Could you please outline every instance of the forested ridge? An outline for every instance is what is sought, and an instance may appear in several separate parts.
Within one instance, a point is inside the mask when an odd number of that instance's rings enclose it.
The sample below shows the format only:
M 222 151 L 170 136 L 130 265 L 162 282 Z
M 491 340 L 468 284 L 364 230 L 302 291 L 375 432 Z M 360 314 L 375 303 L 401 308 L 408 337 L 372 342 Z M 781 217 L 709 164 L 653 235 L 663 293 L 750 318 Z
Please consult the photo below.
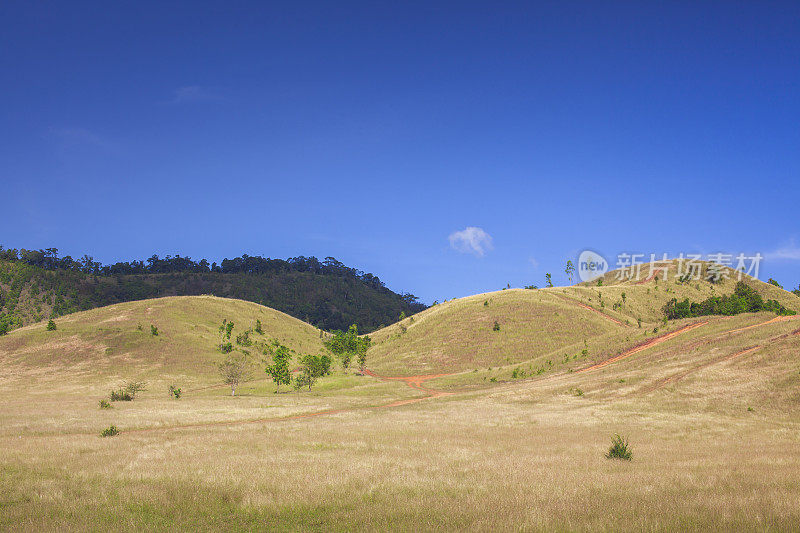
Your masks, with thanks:
M 154 255 L 147 259 L 103 265 L 87 255 L 77 260 L 69 256 L 60 257 L 56 248 L 40 250 L 5 249 L 0 245 L 0 334 L 29 323 L 74 312 L 121 302 L 158 297 L 208 294 L 251 301 L 274 308 L 326 330 L 345 329 L 356 323 L 361 331 L 368 332 L 396 321 L 401 313 L 413 314 L 427 307 L 411 294 L 398 294 L 388 289 L 377 276 L 346 266 L 330 256 L 321 261 L 315 257 L 296 257 L 285 260 L 244 255 L 212 264 L 204 259 L 197 261 L 179 255 L 162 257 Z

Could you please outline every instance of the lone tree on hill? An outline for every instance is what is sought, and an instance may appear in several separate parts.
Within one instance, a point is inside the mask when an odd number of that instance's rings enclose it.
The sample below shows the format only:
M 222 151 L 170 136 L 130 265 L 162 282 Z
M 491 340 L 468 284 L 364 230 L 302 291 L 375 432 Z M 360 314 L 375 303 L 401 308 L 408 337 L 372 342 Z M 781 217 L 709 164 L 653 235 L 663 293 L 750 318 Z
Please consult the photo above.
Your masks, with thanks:
M 571 283 L 572 283 L 574 274 L 575 272 L 575 267 L 572 261 L 568 260 L 566 263 L 565 272 L 567 275 L 570 282 Z
M 325 361 L 326 356 L 304 355 L 301 359 L 301 373 L 295 378 L 294 389 L 299 389 L 304 386 L 308 386 L 309 391 L 319 378 L 326 374 L 326 366 L 329 367 L 330 360 Z
M 546 273 L 545 275 L 547 288 L 548 287 L 553 287 L 552 278 L 552 277 L 551 273 Z
M 219 365 L 219 369 L 220 373 L 223 378 L 225 383 L 231 386 L 231 395 L 235 397 L 235 392 L 238 385 L 242 382 L 251 379 L 253 370 L 253 365 L 244 355 L 232 354 L 227 357 L 225 361 Z

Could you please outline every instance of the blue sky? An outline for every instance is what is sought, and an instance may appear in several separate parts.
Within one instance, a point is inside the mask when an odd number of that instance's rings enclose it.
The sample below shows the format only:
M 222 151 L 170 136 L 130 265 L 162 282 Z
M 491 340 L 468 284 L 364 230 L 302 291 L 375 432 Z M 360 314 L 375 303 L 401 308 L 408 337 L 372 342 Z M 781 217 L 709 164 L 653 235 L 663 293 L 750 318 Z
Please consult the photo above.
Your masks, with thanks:
M 58 247 L 63 254 L 90 254 L 103 263 L 174 253 L 217 261 L 244 253 L 283 258 L 299 255 L 333 256 L 347 264 L 379 275 L 393 290 L 413 292 L 427 302 L 511 286 L 543 284 L 545 271 L 564 283 L 563 264 L 588 247 L 615 261 L 616 253 L 763 253 L 761 277 L 772 276 L 792 288 L 800 282 L 800 226 L 796 209 L 800 191 L 800 13 L 798 2 L 496 3 L 200 2 L 60 3 L 4 2 L 0 7 L 0 181 L 4 208 L 0 245 L 19 248 Z

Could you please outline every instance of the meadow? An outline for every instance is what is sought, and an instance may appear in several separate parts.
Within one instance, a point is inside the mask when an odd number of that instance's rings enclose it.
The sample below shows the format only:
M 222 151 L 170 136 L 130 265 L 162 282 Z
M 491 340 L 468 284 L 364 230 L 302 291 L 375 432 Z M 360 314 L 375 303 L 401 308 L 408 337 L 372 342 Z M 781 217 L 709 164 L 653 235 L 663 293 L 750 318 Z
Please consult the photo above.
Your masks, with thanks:
M 265 339 L 277 338 L 303 354 L 321 351 L 324 334 L 303 322 L 253 303 L 210 297 L 176 297 L 121 304 L 58 318 L 56 332 L 39 322 L 0 339 L 0 528 L 19 530 L 193 529 L 238 530 L 702 530 L 794 530 L 800 519 L 800 320 L 764 312 L 678 320 L 664 326 L 652 312 L 640 329 L 636 317 L 661 302 L 653 280 L 634 286 L 599 287 L 608 301 L 626 291 L 626 306 L 615 309 L 595 306 L 598 286 L 500 291 L 444 303 L 375 333 L 367 362 L 373 376 L 337 369 L 310 390 L 277 392 L 263 371 L 232 395 L 217 373 L 220 320 L 227 319 L 245 328 L 261 320 Z M 128 380 L 146 380 L 147 389 L 130 402 L 113 402 L 108 410 L 97 405 L 113 389 Z M 605 458 L 614 434 L 628 438 L 631 461 Z M 417 382 L 383 378 L 447 374 Z M 113 423 L 121 433 L 104 439 L 99 433 Z M 711 293 L 711 289 L 673 286 L 669 290 Z M 183 387 L 180 400 L 169 396 L 168 385 Z M 774 293 L 789 305 L 794 295 Z

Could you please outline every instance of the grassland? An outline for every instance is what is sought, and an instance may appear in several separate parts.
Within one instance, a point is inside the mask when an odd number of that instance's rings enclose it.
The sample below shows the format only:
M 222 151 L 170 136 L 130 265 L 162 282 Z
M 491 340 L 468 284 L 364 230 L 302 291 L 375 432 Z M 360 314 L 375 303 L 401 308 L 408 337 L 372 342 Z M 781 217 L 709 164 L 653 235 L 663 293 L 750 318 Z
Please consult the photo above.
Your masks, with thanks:
M 398 381 L 335 372 L 311 392 L 276 393 L 263 376 L 232 397 L 215 374 L 219 324 L 223 317 L 248 327 L 259 318 L 268 338 L 278 338 L 298 351 L 316 353 L 321 347 L 319 330 L 256 304 L 206 297 L 160 299 L 103 308 L 62 318 L 56 332 L 47 332 L 41 323 L 18 330 L 0 340 L 0 528 L 24 530 L 58 529 L 374 530 L 793 530 L 800 521 L 800 320 L 759 313 L 661 323 L 656 311 L 665 291 L 710 293 L 713 288 L 651 282 L 641 284 L 504 291 L 457 300 L 433 307 L 402 323 L 376 332 L 368 366 L 382 376 L 448 373 L 423 385 L 452 393 L 414 402 L 428 393 Z M 117 402 L 107 411 L 96 406 L 109 389 L 127 379 L 147 379 L 149 389 L 133 402 Z M 617 462 L 603 457 L 615 432 L 629 437 L 634 460 Z M 626 291 L 626 304 L 615 309 L 597 304 L 597 289 L 609 303 Z M 760 289 L 798 307 L 796 297 L 759 285 Z M 172 382 L 186 390 L 180 401 L 168 398 L 166 388 Z M 119 436 L 101 439 L 98 432 L 112 423 L 121 429 Z M 159 337 L 148 335 L 149 323 L 159 326 Z M 620 355 L 616 362 L 592 369 L 594 365 Z M 733 288 L 714 286 L 715 293 Z

